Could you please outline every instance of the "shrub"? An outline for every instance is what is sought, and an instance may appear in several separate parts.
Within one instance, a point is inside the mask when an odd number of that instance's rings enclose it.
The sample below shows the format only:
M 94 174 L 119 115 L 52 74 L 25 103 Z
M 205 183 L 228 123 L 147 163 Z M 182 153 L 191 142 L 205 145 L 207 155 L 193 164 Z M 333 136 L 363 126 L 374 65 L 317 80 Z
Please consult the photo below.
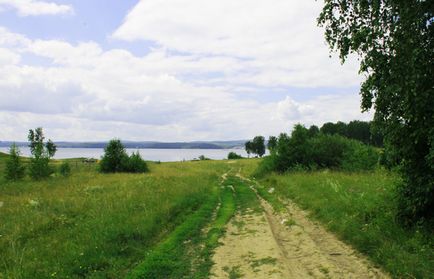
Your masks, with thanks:
M 6 167 L 5 178 L 8 180 L 18 180 L 23 178 L 25 173 L 25 168 L 22 164 L 19 155 L 20 155 L 20 151 L 18 147 L 14 144 L 12 144 L 9 151 L 9 155 L 10 155 L 6 163 Z
M 143 160 L 138 151 L 135 154 L 134 151 L 130 157 L 129 156 L 127 167 L 126 165 L 126 170 L 127 172 L 138 173 L 143 173 L 148 171 L 148 167 L 146 162 Z
M 65 177 L 69 176 L 71 173 L 71 168 L 69 163 L 68 162 L 64 162 L 60 165 L 59 170 L 60 174 Z
M 352 171 L 361 170 L 373 170 L 378 163 L 379 159 L 379 152 L 370 146 L 366 145 L 354 140 L 347 140 L 347 147 L 343 155 L 342 168 L 344 170 Z
M 272 155 L 264 157 L 261 162 L 258 166 L 256 170 L 254 171 L 253 176 L 257 178 L 263 177 L 265 175 L 273 171 L 275 171 L 277 170 L 276 165 L 276 160 L 275 156 L 277 155 L 272 154 Z
M 125 149 L 125 148 L 119 139 L 114 139 L 109 141 L 108 145 L 105 147 L 104 152 L 105 152 L 101 159 L 100 164 L 100 171 L 105 173 L 116 172 L 125 172 L 140 173 L 148 171 L 148 167 L 145 161 L 143 160 L 138 151 L 130 156 L 129 157 Z
M 312 133 L 307 129 L 301 125 L 296 125 L 291 135 L 281 134 L 278 139 L 276 147 L 271 156 L 262 162 L 257 173 L 274 170 L 274 171 L 283 172 L 290 170 L 312 170 L 320 168 L 342 169 L 347 171 L 368 170 L 372 169 L 377 165 L 379 154 L 375 149 L 358 141 L 349 139 L 339 135 L 333 135 L 320 133 L 316 134 Z
M 199 158 L 199 160 L 209 160 L 211 159 L 204 156 L 205 155 L 200 155 Z
M 244 158 L 240 155 L 234 152 L 229 152 L 228 155 L 228 159 L 241 159 Z

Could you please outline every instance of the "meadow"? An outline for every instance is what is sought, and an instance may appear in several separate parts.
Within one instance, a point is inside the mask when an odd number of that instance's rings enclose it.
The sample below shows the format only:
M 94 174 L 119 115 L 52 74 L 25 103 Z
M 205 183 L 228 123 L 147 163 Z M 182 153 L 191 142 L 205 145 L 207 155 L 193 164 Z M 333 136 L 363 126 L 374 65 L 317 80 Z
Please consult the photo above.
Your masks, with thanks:
M 234 176 L 239 172 L 246 177 L 253 175 L 261 159 L 253 159 L 214 161 L 215 160 L 169 163 L 149 163 L 150 172 L 143 174 L 102 174 L 96 171 L 97 164 L 85 164 L 79 159 L 69 159 L 73 174 L 66 178 L 59 175 L 40 181 L 32 181 L 28 178 L 17 182 L 8 182 L 0 177 L 0 278 L 207 278 L 210 274 L 213 250 L 219 245 L 219 238 L 224 234 L 225 226 L 236 211 L 256 207 L 252 202 L 256 200 L 245 183 Z M 434 274 L 433 235 L 422 228 L 403 229 L 395 220 L 394 188 L 399 181 L 398 176 L 392 172 L 381 170 L 365 172 L 347 172 L 323 170 L 290 172 L 283 174 L 273 173 L 254 179 L 259 194 L 273 205 L 276 210 L 284 210 L 284 199 L 291 199 L 308 212 L 311 218 L 318 221 L 344 241 L 350 244 L 395 278 L 429 278 Z M 0 154 L 0 169 L 2 174 L 6 157 Z M 54 161 L 55 166 L 63 161 Z
M 80 160 L 70 160 L 72 175 L 66 178 L 58 176 L 42 181 L 31 181 L 27 178 L 19 182 L 7 182 L 0 178 L 0 201 L 2 205 L 0 209 L 0 278 L 117 278 L 125 276 L 134 266 L 141 262 L 150 248 L 163 239 L 178 225 L 206 202 L 212 191 L 217 188 L 220 176 L 228 166 L 219 162 L 188 162 L 180 163 L 150 164 L 151 173 L 145 174 L 101 174 L 96 171 L 96 166 L 83 164 Z

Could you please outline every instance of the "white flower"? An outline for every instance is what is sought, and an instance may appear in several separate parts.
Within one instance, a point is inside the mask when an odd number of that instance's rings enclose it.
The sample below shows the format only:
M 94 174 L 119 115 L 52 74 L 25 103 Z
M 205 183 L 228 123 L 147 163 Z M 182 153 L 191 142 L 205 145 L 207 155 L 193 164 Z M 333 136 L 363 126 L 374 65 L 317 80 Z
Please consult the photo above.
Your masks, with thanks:
M 30 199 L 29 201 L 29 205 L 33 207 L 37 207 L 39 205 L 39 201 Z

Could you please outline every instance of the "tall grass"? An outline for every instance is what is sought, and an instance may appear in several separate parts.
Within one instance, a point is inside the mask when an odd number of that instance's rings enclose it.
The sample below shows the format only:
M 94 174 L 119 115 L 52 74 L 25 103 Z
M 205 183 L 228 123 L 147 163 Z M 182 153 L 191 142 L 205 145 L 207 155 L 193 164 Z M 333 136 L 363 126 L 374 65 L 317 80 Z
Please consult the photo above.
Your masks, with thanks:
M 0 249 L 0 278 L 117 278 L 122 277 L 134 266 L 141 261 L 150 248 L 162 239 L 205 201 L 211 189 L 227 166 L 220 162 L 195 162 L 152 164 L 150 174 L 98 174 L 94 167 L 70 161 L 72 168 L 72 176 L 65 178 L 60 176 L 37 182 L 28 179 L 18 182 L 8 182 L 0 180 Z
M 261 182 L 266 188 L 273 187 L 278 196 L 290 198 L 311 213 L 312 217 L 322 222 L 330 230 L 334 232 L 341 238 L 355 247 L 397 278 L 431 278 L 434 273 L 434 236 L 431 232 L 419 227 L 408 229 L 404 228 L 395 221 L 396 203 L 394 197 L 395 188 L 398 182 L 398 176 L 390 172 L 381 170 L 373 172 L 348 173 L 324 171 L 318 172 L 294 172 L 283 175 L 271 174 L 262 179 Z

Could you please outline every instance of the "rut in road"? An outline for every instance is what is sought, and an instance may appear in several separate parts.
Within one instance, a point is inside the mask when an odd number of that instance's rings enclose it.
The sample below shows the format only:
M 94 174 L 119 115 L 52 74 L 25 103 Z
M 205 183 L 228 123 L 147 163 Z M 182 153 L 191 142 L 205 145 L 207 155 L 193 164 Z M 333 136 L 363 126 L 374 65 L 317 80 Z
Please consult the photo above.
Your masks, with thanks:
M 214 265 L 211 270 L 212 278 L 389 278 L 389 276 L 373 266 L 369 261 L 358 253 L 354 249 L 340 241 L 333 235 L 317 224 L 309 220 L 306 213 L 290 201 L 285 201 L 286 212 L 275 212 L 269 203 L 256 194 L 254 182 L 239 175 L 237 176 L 244 182 L 233 189 L 240 192 L 240 187 L 249 187 L 250 191 L 254 192 L 257 200 L 258 208 L 252 209 L 239 210 L 227 226 L 226 234 L 221 240 L 222 245 L 216 248 L 213 258 Z

